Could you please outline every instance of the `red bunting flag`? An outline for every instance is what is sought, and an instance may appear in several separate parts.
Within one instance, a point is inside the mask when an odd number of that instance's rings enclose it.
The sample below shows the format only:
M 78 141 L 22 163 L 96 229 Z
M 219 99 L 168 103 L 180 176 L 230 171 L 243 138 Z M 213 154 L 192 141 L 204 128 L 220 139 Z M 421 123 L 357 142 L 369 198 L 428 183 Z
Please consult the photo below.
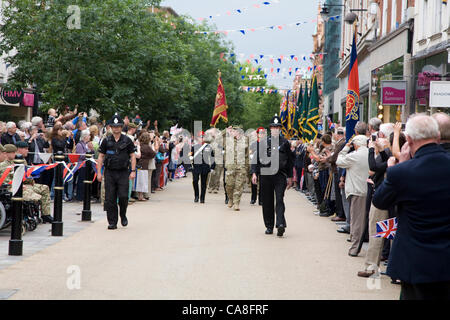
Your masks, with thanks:
M 220 119 L 222 119 L 226 122 L 228 122 L 227 111 L 228 107 L 227 105 L 224 87 L 221 78 L 221 73 L 219 72 L 218 86 L 215 103 L 215 106 L 210 126 L 215 127 Z
M 70 160 L 70 162 L 75 163 L 76 161 L 77 163 L 80 157 L 80 155 L 73 154 L 69 154 L 68 156 Z

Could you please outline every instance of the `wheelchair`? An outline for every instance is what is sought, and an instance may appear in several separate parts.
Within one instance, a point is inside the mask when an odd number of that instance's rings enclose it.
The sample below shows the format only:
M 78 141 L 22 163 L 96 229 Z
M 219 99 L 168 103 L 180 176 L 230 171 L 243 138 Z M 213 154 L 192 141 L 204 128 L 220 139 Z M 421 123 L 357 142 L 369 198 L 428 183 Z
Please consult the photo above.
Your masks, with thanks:
M 26 231 L 34 231 L 41 222 L 42 224 L 42 219 L 40 216 L 40 202 L 30 201 L 23 201 L 23 205 L 22 210 L 23 214 L 22 229 L 22 234 L 25 234 Z M 8 189 L 8 185 L 2 185 L 0 188 L 0 230 L 8 228 L 12 222 L 12 193 Z

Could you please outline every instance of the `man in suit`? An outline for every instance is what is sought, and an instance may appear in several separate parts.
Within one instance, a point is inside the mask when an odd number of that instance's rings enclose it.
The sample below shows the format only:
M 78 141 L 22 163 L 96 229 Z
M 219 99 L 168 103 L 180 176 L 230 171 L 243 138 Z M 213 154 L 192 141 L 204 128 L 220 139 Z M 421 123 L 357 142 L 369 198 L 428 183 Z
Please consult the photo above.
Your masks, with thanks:
M 450 197 L 450 156 L 439 144 L 440 135 L 437 121 L 428 115 L 419 114 L 411 117 L 406 126 L 407 144 L 402 148 L 401 163 L 396 166 L 394 159 L 390 158 L 386 178 L 376 191 L 373 200 L 373 205 L 379 209 L 386 210 L 396 204 L 398 208 L 398 227 L 392 247 L 387 270 L 387 274 L 394 279 L 400 279 L 402 288 L 401 300 L 422 299 L 450 299 L 450 213 L 449 209 Z

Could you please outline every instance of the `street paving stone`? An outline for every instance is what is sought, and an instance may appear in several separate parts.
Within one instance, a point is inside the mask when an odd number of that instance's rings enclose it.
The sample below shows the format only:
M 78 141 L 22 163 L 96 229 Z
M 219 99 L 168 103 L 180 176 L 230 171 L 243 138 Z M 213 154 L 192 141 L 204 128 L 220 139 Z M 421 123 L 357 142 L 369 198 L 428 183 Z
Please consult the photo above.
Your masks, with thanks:
M 216 300 L 274 300 L 278 299 L 297 300 L 337 300 L 342 299 L 395 300 L 399 298 L 399 287 L 390 283 L 390 278 L 386 276 L 375 279 L 360 278 L 355 274 L 363 268 L 366 243 L 358 258 L 348 257 L 348 235 L 336 233 L 339 225 L 313 214 L 314 208 L 304 197 L 294 190 L 286 191 L 286 216 L 288 227 L 283 238 L 265 235 L 260 206 L 250 204 L 250 194 L 244 194 L 241 203 L 241 211 L 236 212 L 224 206 L 224 193 L 206 195 L 206 204 L 193 203 L 192 178 L 171 182 L 166 190 L 151 195 L 150 201 L 132 204 L 128 210 L 129 227 L 108 231 L 105 214 L 99 204 L 92 205 L 94 223 L 81 223 L 77 212 L 81 212 L 82 204 L 64 204 L 64 238 L 50 237 L 50 225 L 40 225 L 39 229 L 24 236 L 24 257 L 7 256 L 8 234 L 0 233 L 0 291 L 18 290 L 8 298 L 14 300 L 30 299 L 73 300 L 97 299 Z M 80 289 L 69 287 L 70 270 L 80 270 Z M 31 272 L 37 273 L 39 277 L 27 276 Z

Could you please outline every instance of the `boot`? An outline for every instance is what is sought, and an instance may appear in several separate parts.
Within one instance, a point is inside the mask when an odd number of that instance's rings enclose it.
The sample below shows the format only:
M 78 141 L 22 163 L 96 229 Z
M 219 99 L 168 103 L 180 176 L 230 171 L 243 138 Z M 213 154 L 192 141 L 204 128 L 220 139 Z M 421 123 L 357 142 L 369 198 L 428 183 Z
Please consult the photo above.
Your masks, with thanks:
M 228 208 L 232 208 L 233 206 L 233 200 L 232 199 L 228 199 Z
M 235 203 L 233 206 L 233 210 L 236 211 L 240 211 L 239 204 L 240 203 Z

